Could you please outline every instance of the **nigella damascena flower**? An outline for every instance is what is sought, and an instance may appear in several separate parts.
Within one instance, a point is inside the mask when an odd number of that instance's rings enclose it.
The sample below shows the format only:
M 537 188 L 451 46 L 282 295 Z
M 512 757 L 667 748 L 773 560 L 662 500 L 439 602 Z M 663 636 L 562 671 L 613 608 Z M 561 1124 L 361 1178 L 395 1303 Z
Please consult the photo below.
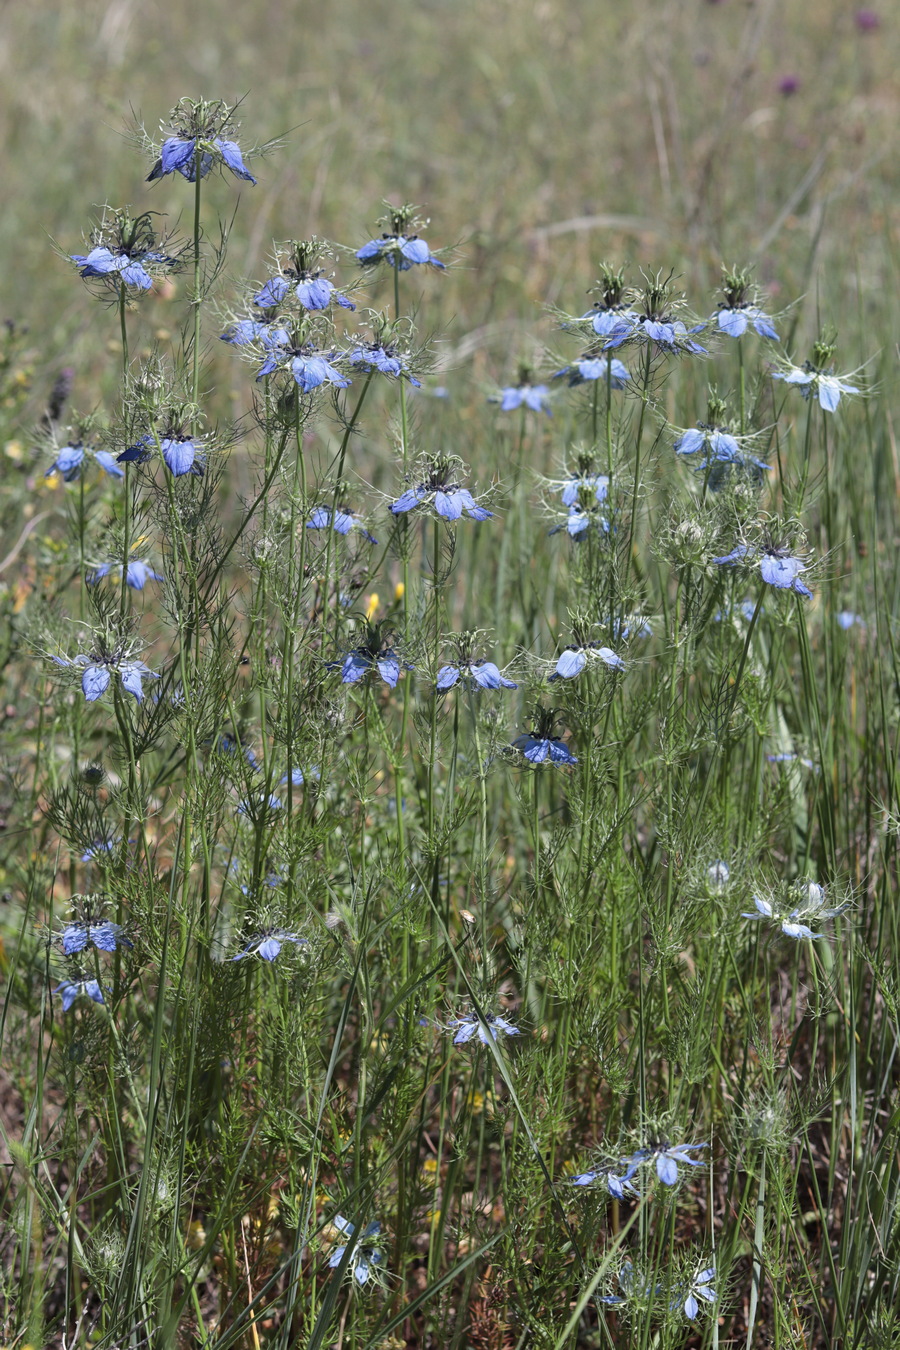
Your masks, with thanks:
M 706 871 L 707 882 L 713 894 L 719 895 L 724 894 L 730 880 L 730 868 L 724 860 L 719 859 L 710 864 Z
M 711 1282 L 715 1279 L 716 1269 L 713 1265 L 707 1268 L 699 1270 L 694 1276 L 684 1298 L 683 1306 L 684 1312 L 688 1319 L 693 1321 L 697 1316 L 700 1307 L 699 1298 L 711 1303 L 716 1301 L 716 1294 Z
M 257 956 L 262 960 L 272 963 L 279 955 L 284 943 L 288 942 L 298 946 L 307 944 L 309 940 L 282 928 L 270 928 L 255 935 L 242 949 L 239 953 L 229 959 L 239 961 L 248 956 Z
M 342 355 L 335 352 L 325 353 L 318 351 L 312 343 L 304 343 L 298 346 L 273 344 L 256 376 L 257 382 L 279 369 L 288 370 L 302 393 L 309 393 L 325 383 L 337 388 L 347 388 L 351 383 L 332 363 Z
M 418 208 L 406 202 L 398 208 L 388 207 L 388 213 L 377 222 L 388 227 L 380 238 L 370 240 L 356 252 L 356 259 L 365 267 L 373 266 L 383 261 L 402 272 L 416 265 L 426 264 L 444 270 L 445 264 L 432 254 L 427 243 L 418 233 L 419 229 L 429 223 L 418 215 Z
M 80 854 L 80 861 L 88 862 L 111 855 L 117 845 L 120 841 L 119 837 L 96 839 Z
M 477 504 L 470 491 L 454 481 L 455 475 L 463 470 L 459 460 L 441 457 L 424 462 L 423 469 L 423 480 L 416 486 L 409 489 L 391 504 L 390 510 L 395 516 L 423 506 L 430 506 L 437 515 L 449 521 L 459 520 L 464 512 L 475 521 L 483 521 L 493 516 L 492 512 Z
M 848 908 L 846 902 L 834 907 L 825 907 L 826 895 L 824 887 L 806 879 L 801 879 L 791 888 L 790 899 L 797 902 L 790 910 L 783 909 L 765 897 L 753 896 L 755 912 L 742 912 L 742 917 L 758 921 L 765 920 L 780 927 L 782 933 L 797 940 L 809 939 L 814 940 L 823 939 L 826 935 L 813 932 L 806 920 L 817 923 L 841 914 Z
M 245 346 L 257 343 L 265 350 L 291 346 L 291 338 L 287 329 L 279 324 L 250 319 L 244 319 L 233 322 L 220 337 L 221 340 L 235 346 Z
M 265 816 L 282 810 L 283 804 L 278 796 L 260 789 L 251 793 L 248 797 L 239 802 L 236 810 L 237 814 L 254 822 Z
M 366 529 L 360 516 L 344 507 L 339 507 L 332 513 L 331 508 L 321 506 L 314 508 L 306 525 L 306 529 L 321 530 L 329 529 L 330 524 L 336 532 L 345 536 L 354 530 L 359 531 L 366 540 L 373 544 L 377 544 L 377 539 Z
M 705 1144 L 683 1144 L 673 1145 L 667 1140 L 661 1139 L 635 1151 L 628 1161 L 635 1164 L 654 1163 L 659 1181 L 668 1186 L 674 1186 L 679 1180 L 679 1170 L 680 1165 L 703 1166 L 703 1160 L 691 1158 L 689 1153 L 709 1147 Z
M 140 703 L 143 699 L 142 679 L 158 677 L 145 663 L 130 658 L 124 650 L 117 649 L 109 652 L 99 651 L 92 655 L 80 654 L 71 659 L 56 656 L 52 658 L 57 665 L 68 668 L 82 669 L 81 687 L 87 702 L 97 701 L 109 687 L 114 672 L 119 678 L 123 688 Z
M 115 211 L 105 216 L 91 235 L 92 247 L 86 255 L 70 255 L 70 260 L 78 266 L 80 276 L 85 280 L 100 279 L 117 295 L 122 284 L 133 289 L 147 291 L 153 286 L 155 276 L 163 275 L 179 264 L 179 258 L 160 251 L 150 212 L 133 219 L 124 211 Z
M 377 624 L 367 624 L 363 642 L 348 652 L 342 662 L 332 663 L 331 668 L 340 667 L 342 684 L 355 684 L 371 673 L 377 672 L 382 681 L 392 689 L 396 687 L 402 669 L 411 670 L 411 665 L 403 662 L 383 636 L 381 627 Z
M 532 383 L 530 368 L 523 365 L 520 369 L 518 383 L 502 388 L 497 394 L 491 395 L 489 401 L 499 403 L 501 411 L 507 412 L 525 408 L 552 416 L 548 386 Z
M 376 370 L 389 376 L 406 378 L 413 387 L 421 388 L 421 382 L 408 372 L 407 365 L 407 357 L 399 353 L 395 345 L 389 342 L 386 345 L 377 342 L 369 344 L 361 344 L 352 349 L 347 358 L 350 365 L 358 365 L 369 371 Z
M 505 678 L 494 663 L 483 660 L 467 660 L 460 658 L 457 663 L 442 666 L 438 671 L 435 688 L 441 693 L 457 685 L 471 692 L 480 689 L 497 689 L 501 688 L 514 689 L 518 687 L 516 683 Z
M 80 441 L 61 448 L 57 453 L 56 458 L 44 476 L 48 479 L 58 473 L 66 483 L 80 479 L 86 456 L 90 455 L 107 476 L 120 479 L 124 477 L 124 471 L 118 468 L 115 458 L 110 452 L 87 447 Z
M 717 322 L 719 330 L 734 338 L 740 338 L 750 325 L 761 336 L 778 341 L 779 336 L 770 319 L 758 305 L 756 288 L 752 285 L 750 272 L 736 269 L 726 270 L 720 290 L 723 298 L 717 309 Z
M 827 412 L 835 413 L 843 394 L 861 394 L 860 388 L 846 382 L 846 378 L 835 376 L 832 372 L 817 368 L 807 361 L 802 368 L 787 364 L 783 370 L 774 372 L 771 377 L 799 387 L 803 397 L 808 400 L 814 392 L 822 409 Z
M 138 559 L 128 562 L 125 572 L 126 584 L 131 588 L 137 590 L 143 590 L 148 580 L 159 581 L 164 580 L 163 574 L 156 573 L 148 562 Z M 120 583 L 124 564 L 107 562 L 99 565 L 90 573 L 86 579 L 88 585 L 94 585 L 104 578 L 111 575 Z
M 548 531 L 549 536 L 565 530 L 573 540 L 582 540 L 592 528 L 605 535 L 609 534 L 611 526 L 608 518 L 595 506 L 585 506 L 579 501 L 569 506 L 565 520 Z
M 521 752 L 527 761 L 532 764 L 554 763 L 573 764 L 578 762 L 563 741 L 552 734 L 556 720 L 555 710 L 539 707 L 535 713 L 535 721 L 532 731 L 521 735 L 512 742 L 513 747 Z
M 66 955 L 76 954 L 93 945 L 97 950 L 109 953 L 115 952 L 119 947 L 132 948 L 133 944 L 127 937 L 123 928 L 119 925 L 110 921 L 92 922 L 86 920 L 73 920 L 66 924 L 60 937 L 63 950 Z
M 326 309 L 332 300 L 345 309 L 355 310 L 356 306 L 319 271 L 304 270 L 299 272 L 295 269 L 287 268 L 285 274 L 274 277 L 267 281 L 255 296 L 253 302 L 262 308 L 273 308 L 281 304 L 291 290 L 306 311 L 318 311 Z
M 169 117 L 175 134 L 164 139 L 160 153 L 146 181 L 153 181 L 176 171 L 190 182 L 195 182 L 199 166 L 199 176 L 204 179 L 215 164 L 224 167 L 237 177 L 252 184 L 257 181 L 245 166 L 242 153 L 237 142 L 220 134 L 228 129 L 233 130 L 233 109 L 221 102 L 194 101 L 183 99 Z
M 570 388 L 588 382 L 599 381 L 616 390 L 624 388 L 631 378 L 628 369 L 621 360 L 604 356 L 595 352 L 587 352 L 580 358 L 556 372 L 552 378 L 557 379 L 566 378 Z
M 591 309 L 581 316 L 579 322 L 591 321 L 592 328 L 597 335 L 605 337 L 609 335 L 618 322 L 638 317 L 636 313 L 630 309 L 624 298 L 626 293 L 624 278 L 624 269 L 614 269 L 611 265 L 604 263 L 601 267 L 601 276 L 590 291 L 600 294 L 600 299 L 594 303 Z
M 571 1184 L 580 1187 L 588 1187 L 600 1180 L 613 1197 L 620 1200 L 626 1198 L 626 1192 L 636 1195 L 636 1188 L 631 1184 L 631 1180 L 638 1170 L 639 1163 L 623 1159 L 616 1162 L 596 1167 L 571 1178 Z
M 549 682 L 559 679 L 574 679 L 590 664 L 598 661 L 612 670 L 625 670 L 625 662 L 614 651 L 598 642 L 591 642 L 580 645 L 570 645 L 562 653 L 557 661 L 554 673 L 549 678 Z
M 673 296 L 668 280 L 658 275 L 649 278 L 643 291 L 631 293 L 640 306 L 621 315 L 611 328 L 602 347 L 603 351 L 613 350 L 625 345 L 653 344 L 657 349 L 677 354 L 706 354 L 706 349 L 694 340 L 694 335 L 703 331 L 705 324 L 699 323 L 688 327 L 677 311 L 684 308 L 683 301 Z
M 497 1041 L 499 1035 L 514 1036 L 520 1034 L 520 1030 L 503 1017 L 490 1013 L 486 1013 L 483 1021 L 473 1013 L 451 1019 L 447 1024 L 447 1030 L 455 1030 L 453 1045 L 461 1045 L 467 1043 L 476 1037 L 484 1046 L 491 1041 Z
M 96 1003 L 105 1004 L 102 990 L 99 981 L 95 978 L 80 977 L 80 978 L 62 981 L 53 992 L 59 994 L 62 999 L 63 1011 L 68 1013 L 79 996 L 85 996 Z
M 860 615 L 848 610 L 842 610 L 836 616 L 836 621 L 838 625 L 843 631 L 847 631 L 854 626 L 858 626 L 865 630 L 867 626 L 865 619 Z
M 157 438 L 149 434 L 142 436 L 139 440 L 117 456 L 117 463 L 145 463 L 152 459 L 157 443 L 165 465 L 175 478 L 188 474 L 202 478 L 205 468 L 205 450 L 202 439 L 187 435 L 171 427 L 166 435 Z
M 808 567 L 797 557 L 791 555 L 788 550 L 768 547 L 757 561 L 763 581 L 777 589 L 790 590 L 805 598 L 811 598 L 813 593 L 799 578 Z M 717 565 L 735 565 L 741 562 L 753 562 L 752 553 L 748 545 L 739 544 L 729 554 L 713 558 L 712 562 Z
M 351 1257 L 351 1267 L 353 1276 L 361 1287 L 365 1285 L 371 1277 L 377 1281 L 379 1267 L 384 1263 L 384 1255 L 376 1241 L 382 1230 L 379 1222 L 373 1220 L 362 1232 L 353 1250 Z M 350 1238 L 356 1231 L 355 1226 L 340 1215 L 336 1215 L 332 1222 L 337 1231 Z M 339 1266 L 346 1250 L 347 1243 L 335 1248 L 329 1257 L 328 1266 L 333 1269 Z

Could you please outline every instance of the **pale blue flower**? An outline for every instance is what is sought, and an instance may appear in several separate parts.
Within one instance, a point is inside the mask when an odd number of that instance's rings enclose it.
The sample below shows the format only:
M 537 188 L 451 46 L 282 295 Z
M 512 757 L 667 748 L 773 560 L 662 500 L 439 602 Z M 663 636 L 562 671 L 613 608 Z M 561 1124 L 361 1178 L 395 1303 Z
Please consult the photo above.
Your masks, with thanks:
M 68 1012 L 78 997 L 84 995 L 96 1003 L 105 1004 L 102 990 L 98 980 L 94 978 L 80 978 L 61 982 L 53 992 L 61 995 L 64 1012 Z
M 487 1012 L 483 1022 L 474 1014 L 468 1014 L 450 1020 L 447 1024 L 447 1030 L 457 1029 L 453 1039 L 453 1045 L 462 1045 L 476 1038 L 484 1045 L 497 1040 L 500 1033 L 509 1036 L 520 1035 L 519 1029 L 502 1017 Z
M 384 234 L 381 238 L 368 241 L 356 254 L 357 260 L 364 266 L 372 266 L 382 261 L 402 271 L 407 270 L 415 265 L 425 264 L 443 270 L 446 265 L 432 254 L 425 240 L 415 235 L 408 237 L 401 234 Z
M 353 1276 L 361 1287 L 367 1283 L 370 1277 L 377 1279 L 378 1272 L 377 1268 L 383 1264 L 384 1256 L 382 1251 L 375 1243 L 381 1231 L 381 1224 L 373 1220 L 363 1231 L 353 1251 L 351 1258 L 351 1267 Z M 334 1227 L 347 1237 L 353 1236 L 356 1226 L 337 1214 L 333 1220 Z M 346 1244 L 336 1247 L 329 1257 L 328 1266 L 333 1269 L 339 1266 L 346 1250 Z
M 123 927 L 110 921 L 94 922 L 74 920 L 65 925 L 61 937 L 63 951 L 67 956 L 78 953 L 93 945 L 97 950 L 112 953 L 119 947 L 133 948 L 133 944 L 126 936 Z
M 518 687 L 516 683 L 505 678 L 494 663 L 482 660 L 474 661 L 459 660 L 456 664 L 442 666 L 437 673 L 436 687 L 438 691 L 445 691 L 460 683 L 462 687 L 470 691 L 477 689 L 494 689 L 503 688 L 514 689 Z
M 716 1294 L 712 1286 L 712 1282 L 715 1277 L 716 1270 L 714 1265 L 699 1271 L 694 1277 L 685 1297 L 683 1306 L 685 1314 L 689 1320 L 694 1320 L 697 1316 L 700 1306 L 698 1298 L 711 1303 L 716 1301 Z
M 500 390 L 499 394 L 493 397 L 493 401 L 499 401 L 501 411 L 508 412 L 523 407 L 552 416 L 548 386 L 543 384 L 533 385 L 528 382 L 514 386 L 508 386 Z
M 691 1158 L 689 1154 L 693 1151 L 707 1148 L 706 1144 L 687 1144 L 671 1145 L 667 1140 L 660 1140 L 655 1143 L 637 1150 L 629 1159 L 630 1163 L 640 1164 L 653 1161 L 660 1182 L 668 1186 L 674 1186 L 679 1180 L 679 1170 L 680 1165 L 703 1166 L 703 1160 Z
M 856 386 L 846 383 L 845 379 L 816 368 L 807 362 L 803 368 L 790 365 L 784 370 L 773 373 L 771 377 L 799 387 L 804 398 L 808 399 L 815 394 L 822 409 L 827 412 L 835 413 L 843 394 L 858 394 L 862 391 Z
M 599 661 L 610 669 L 625 670 L 625 662 L 611 649 L 596 642 L 579 646 L 568 646 L 558 658 L 554 674 L 550 676 L 550 682 L 559 679 L 572 679 L 577 677 L 590 662 Z
M 229 959 L 239 961 L 248 956 L 257 956 L 262 960 L 271 963 L 279 956 L 284 943 L 288 942 L 298 946 L 308 944 L 307 939 L 282 928 L 271 928 L 255 935 L 242 949 L 239 953 Z M 267 877 L 266 883 L 270 884 Z
M 720 330 L 729 336 L 739 338 L 746 332 L 748 325 L 752 326 L 759 335 L 776 341 L 780 340 L 778 334 L 767 315 L 757 305 L 743 305 L 732 307 L 722 306 L 718 311 L 717 323 Z

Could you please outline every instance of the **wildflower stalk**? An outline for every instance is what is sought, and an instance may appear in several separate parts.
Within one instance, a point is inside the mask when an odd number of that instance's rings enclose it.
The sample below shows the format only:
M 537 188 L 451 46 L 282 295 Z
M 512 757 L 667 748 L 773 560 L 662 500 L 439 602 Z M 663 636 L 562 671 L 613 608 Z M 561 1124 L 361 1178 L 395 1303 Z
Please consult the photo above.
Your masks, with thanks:
M 201 193 L 202 175 L 201 171 L 203 154 L 198 136 L 194 152 L 194 179 L 193 260 L 193 323 L 191 399 L 194 412 L 191 427 L 192 434 L 197 430 L 197 410 L 199 405 L 200 348 L 201 336 L 201 277 L 202 273 L 201 228 Z

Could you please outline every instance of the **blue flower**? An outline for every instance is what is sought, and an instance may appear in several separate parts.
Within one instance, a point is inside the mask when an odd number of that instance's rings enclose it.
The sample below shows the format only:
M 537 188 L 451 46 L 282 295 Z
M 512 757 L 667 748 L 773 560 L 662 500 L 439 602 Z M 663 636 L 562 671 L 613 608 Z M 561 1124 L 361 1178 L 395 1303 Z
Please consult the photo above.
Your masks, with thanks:
M 316 766 L 310 766 L 304 775 L 302 768 L 296 767 L 291 770 L 290 774 L 286 773 L 279 782 L 283 787 L 290 781 L 292 785 L 297 787 L 304 786 L 307 776 L 318 781 L 320 778 L 320 769 Z
M 288 369 L 302 393 L 308 393 L 326 383 L 338 388 L 346 388 L 351 384 L 332 363 L 337 354 L 333 353 L 326 355 L 317 351 L 310 343 L 297 347 L 273 345 L 256 376 L 259 381 L 279 368 Z
M 47 479 L 58 472 L 67 483 L 79 479 L 88 449 L 79 441 L 78 444 L 64 446 L 58 452 L 55 461 L 45 473 Z M 124 471 L 119 469 L 114 458 L 109 452 L 101 450 L 90 450 L 91 456 L 107 476 L 120 479 L 124 477 Z
M 353 1276 L 361 1287 L 365 1285 L 371 1276 L 377 1280 L 377 1269 L 384 1261 L 384 1254 L 375 1244 L 375 1240 L 381 1232 L 381 1226 L 376 1220 L 367 1225 L 353 1251 L 351 1262 Z M 355 1231 L 355 1226 L 340 1215 L 336 1215 L 333 1221 L 334 1227 L 347 1237 L 352 1236 Z M 330 1254 L 328 1266 L 333 1269 L 338 1267 L 346 1250 L 346 1245 L 340 1245 Z
M 718 311 L 718 328 L 730 337 L 740 338 L 751 323 L 758 335 L 777 341 L 781 339 L 764 312 L 757 305 L 744 305 L 733 307 L 721 306 Z
M 458 664 L 442 666 L 437 673 L 436 690 L 445 692 L 460 682 L 462 687 L 470 691 L 478 689 L 518 688 L 517 684 L 505 678 L 494 663 L 482 660 L 472 661 L 459 660 Z
M 125 570 L 126 584 L 131 588 L 137 590 L 143 590 L 148 580 L 163 581 L 164 577 L 153 570 L 148 562 L 141 560 L 135 560 L 128 563 Z M 113 573 L 120 582 L 124 564 L 118 563 L 104 563 L 96 567 L 87 578 L 87 584 L 93 585 Z
M 706 1144 L 687 1144 L 671 1145 L 667 1140 L 661 1140 L 647 1147 L 639 1149 L 630 1157 L 629 1162 L 639 1164 L 654 1161 L 657 1174 L 660 1181 L 667 1186 L 673 1186 L 679 1181 L 679 1165 L 704 1166 L 702 1159 L 693 1159 L 689 1155 L 692 1151 L 707 1148 Z
M 153 278 L 142 265 L 144 261 L 163 261 L 163 255 L 139 250 L 134 257 L 124 251 L 113 253 L 108 247 L 94 247 L 87 255 L 70 255 L 70 260 L 78 265 L 80 270 L 79 275 L 86 279 L 113 275 L 130 287 L 147 290 L 153 286 Z
M 565 522 L 552 528 L 547 534 L 552 535 L 565 530 L 573 540 L 580 540 L 592 527 L 606 534 L 610 533 L 610 521 L 595 507 L 585 507 L 578 501 L 569 506 Z
M 402 669 L 413 669 L 408 664 L 402 663 L 391 646 L 382 640 L 382 631 L 379 625 L 366 625 L 364 641 L 348 652 L 342 662 L 333 663 L 331 668 L 341 667 L 342 683 L 349 684 L 357 683 L 371 672 L 376 671 L 382 680 L 392 689 L 396 687 Z
M 108 921 L 97 923 L 73 920 L 65 926 L 61 935 L 61 940 L 64 953 L 68 956 L 81 952 L 92 944 L 97 950 L 112 953 L 119 947 L 133 948 L 133 944 L 126 936 L 123 928 L 118 924 Z
M 762 577 L 765 582 L 779 589 L 789 589 L 806 598 L 812 598 L 812 592 L 798 577 L 807 569 L 800 559 L 788 555 L 783 551 L 771 549 L 762 555 L 759 565 Z
M 141 436 L 138 440 L 117 456 L 116 463 L 144 463 L 149 461 L 152 457 L 156 442 L 154 437 L 149 433 Z
M 64 1012 L 68 1012 L 80 995 L 85 995 L 96 1003 L 105 1003 L 101 987 L 97 979 L 93 978 L 80 978 L 80 979 L 62 981 L 53 992 L 61 995 Z
M 682 456 L 691 455 L 701 450 L 707 450 L 711 459 L 721 459 L 725 461 L 733 461 L 740 453 L 739 443 L 735 436 L 721 429 L 703 424 L 687 430 L 674 443 L 675 452 Z
M 570 388 L 586 382 L 599 381 L 609 384 L 612 389 L 623 389 L 631 377 L 625 365 L 616 358 L 610 358 L 595 354 L 587 353 L 578 360 L 556 372 L 552 378 L 557 379 L 566 378 Z
M 572 679 L 578 676 L 590 661 L 598 660 L 611 669 L 625 670 L 625 662 L 608 647 L 595 643 L 588 643 L 578 646 L 568 646 L 558 658 L 554 674 L 550 676 L 549 682 L 559 679 Z
M 453 1045 L 461 1045 L 467 1043 L 475 1037 L 484 1045 L 497 1040 L 499 1032 L 509 1036 L 520 1035 L 519 1029 L 500 1016 L 487 1013 L 483 1022 L 474 1014 L 468 1014 L 450 1020 L 447 1024 L 447 1030 L 457 1029 L 453 1039 Z
M 618 1162 L 595 1168 L 571 1178 L 571 1184 L 580 1187 L 590 1187 L 597 1179 L 602 1179 L 611 1195 L 620 1200 L 626 1198 L 626 1192 L 635 1193 L 635 1188 L 631 1183 L 631 1179 L 638 1170 L 639 1164 L 632 1161 L 623 1159 Z
M 551 763 L 577 764 L 577 758 L 571 754 L 564 742 L 560 739 L 532 734 L 522 734 L 512 742 L 514 747 L 522 752 L 526 759 L 535 764 L 541 764 L 549 759 Z
M 400 270 L 407 270 L 414 265 L 427 264 L 443 270 L 446 265 L 432 254 L 426 241 L 416 235 L 408 237 L 402 234 L 383 234 L 380 239 L 372 239 L 356 252 L 356 258 L 364 266 L 372 266 L 382 261 Z
M 326 309 L 333 299 L 345 309 L 355 310 L 356 306 L 318 271 L 298 271 L 290 267 L 285 274 L 271 278 L 254 297 L 254 304 L 262 308 L 274 308 L 282 302 L 293 286 L 295 296 L 307 311 L 318 311 Z
M 825 935 L 813 932 L 804 919 L 817 922 L 840 915 L 847 908 L 846 904 L 825 908 L 826 892 L 820 884 L 801 878 L 792 889 L 792 898 L 800 902 L 788 911 L 777 909 L 770 900 L 756 896 L 753 897 L 756 912 L 742 912 L 742 917 L 758 921 L 767 920 L 780 927 L 784 934 L 797 940 L 807 939 L 814 940 L 823 939 Z
M 730 868 L 724 860 L 718 859 L 707 867 L 706 874 L 708 883 L 713 893 L 720 895 L 724 893 L 730 880 Z
M 93 861 L 96 858 L 104 854 L 108 855 L 112 853 L 116 845 L 119 841 L 119 837 L 112 839 L 96 839 L 80 856 L 80 861 L 85 862 Z
M 609 306 L 597 302 L 590 310 L 581 316 L 581 321 L 591 320 L 592 328 L 597 335 L 605 337 L 610 335 L 617 326 L 624 322 L 636 321 L 638 317 L 637 313 L 621 303 Z
M 142 679 L 146 677 L 157 678 L 156 673 L 150 670 L 143 662 L 126 659 L 120 652 L 106 656 L 89 656 L 81 653 L 71 660 L 57 656 L 52 658 L 56 664 L 65 667 L 83 668 L 81 685 L 86 701 L 91 702 L 98 700 L 109 686 L 113 671 L 119 676 L 123 688 L 140 703 L 143 698 Z
M 251 319 L 236 320 L 219 339 L 232 345 L 243 346 L 259 343 L 265 350 L 290 346 L 291 339 L 288 330 L 282 326 Z
M 237 814 L 255 821 L 261 816 L 267 813 L 277 812 L 281 810 L 283 805 L 281 799 L 275 794 L 268 794 L 259 790 L 240 802 L 237 807 Z
M 338 508 L 334 513 L 333 529 L 341 535 L 347 536 L 354 529 L 359 531 L 367 541 L 373 544 L 377 544 L 377 539 L 366 530 L 359 515 L 346 509 Z M 321 506 L 313 509 L 305 528 L 319 530 L 328 528 L 332 521 L 332 512 L 330 508 Z
M 172 136 L 163 141 L 160 155 L 146 181 L 153 181 L 176 171 L 190 182 L 195 182 L 198 146 L 200 151 L 200 178 L 205 177 L 216 162 L 228 168 L 236 177 L 255 185 L 257 180 L 245 167 L 238 143 L 217 136 L 210 139 L 197 136 L 186 138 Z
M 493 401 L 499 401 L 501 411 L 508 412 L 523 407 L 552 416 L 552 410 L 549 405 L 550 398 L 548 386 L 541 384 L 533 385 L 526 382 L 515 386 L 507 386 L 500 390 L 499 395 L 495 396 Z
M 409 489 L 391 504 L 390 511 L 395 515 L 402 514 L 423 505 L 431 505 L 438 516 L 450 521 L 460 520 L 464 510 L 471 519 L 482 521 L 492 517 L 493 513 L 478 505 L 470 492 L 452 481 L 454 469 L 459 466 L 456 462 L 443 458 L 437 458 L 428 465 L 425 479 L 416 487 Z
M 602 350 L 616 349 L 626 344 L 651 343 L 675 353 L 706 354 L 707 350 L 693 339 L 693 335 L 702 331 L 705 325 L 698 324 L 688 328 L 682 320 L 653 314 L 640 314 L 635 317 L 622 316 L 611 330 Z
M 838 625 L 842 630 L 847 631 L 856 624 L 864 630 L 867 626 L 865 619 L 860 615 L 848 610 L 842 610 L 836 616 L 836 621 Z
M 290 931 L 279 928 L 272 928 L 259 933 L 246 944 L 239 953 L 229 959 L 233 961 L 239 961 L 248 956 L 257 955 L 264 961 L 272 962 L 278 957 L 285 942 L 301 945 L 307 944 L 308 940 Z
M 695 1275 L 687 1292 L 683 1305 L 685 1314 L 689 1320 L 694 1320 L 697 1316 L 699 1308 L 698 1298 L 714 1303 L 717 1295 L 712 1287 L 712 1282 L 715 1277 L 716 1270 L 714 1265 L 700 1271 Z
M 406 368 L 406 357 L 399 355 L 394 344 L 382 345 L 374 343 L 366 345 L 359 345 L 350 352 L 348 360 L 351 365 L 360 365 L 369 370 L 376 370 L 387 375 L 395 377 L 405 376 L 411 385 L 417 388 L 421 388 L 421 382 L 410 374 Z
M 809 399 L 815 393 L 821 408 L 827 412 L 835 413 L 843 394 L 857 394 L 861 392 L 859 388 L 845 382 L 844 378 L 824 371 L 807 362 L 801 369 L 788 364 L 785 370 L 773 373 L 772 378 L 799 386 L 804 398 Z
M 204 460 L 194 439 L 180 435 L 160 438 L 160 448 L 164 462 L 174 476 L 178 477 L 190 473 L 196 476 L 202 476 Z

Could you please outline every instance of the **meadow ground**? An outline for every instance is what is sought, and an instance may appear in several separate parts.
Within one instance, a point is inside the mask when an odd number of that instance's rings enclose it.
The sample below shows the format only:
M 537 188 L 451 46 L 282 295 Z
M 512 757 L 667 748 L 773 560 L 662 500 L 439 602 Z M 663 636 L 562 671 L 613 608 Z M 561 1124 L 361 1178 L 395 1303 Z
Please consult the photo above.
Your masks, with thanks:
M 19 1347 L 454 1347 L 900 1347 L 897 907 L 900 467 L 896 450 L 898 24 L 886 6 L 563 0 L 184 7 L 87 0 L 82 6 L 7 10 L 0 39 L 6 153 L 1 241 L 6 327 L 0 359 L 0 653 L 4 678 L 0 819 L 0 1090 L 0 1344 Z

